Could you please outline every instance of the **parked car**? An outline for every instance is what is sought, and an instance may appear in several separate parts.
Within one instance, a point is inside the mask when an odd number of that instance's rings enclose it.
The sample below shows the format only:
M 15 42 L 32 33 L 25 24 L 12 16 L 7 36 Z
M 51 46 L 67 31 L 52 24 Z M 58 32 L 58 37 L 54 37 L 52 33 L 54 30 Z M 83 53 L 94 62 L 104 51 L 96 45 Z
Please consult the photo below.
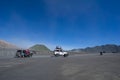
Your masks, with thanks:
M 69 54 L 67 52 L 63 51 L 61 47 L 56 47 L 54 51 L 54 56 L 58 57 L 56 56 L 62 56 L 67 57 Z
M 17 50 L 15 57 L 19 58 L 26 57 L 33 57 L 31 56 L 35 53 L 33 51 L 29 51 L 28 49 L 26 50 Z

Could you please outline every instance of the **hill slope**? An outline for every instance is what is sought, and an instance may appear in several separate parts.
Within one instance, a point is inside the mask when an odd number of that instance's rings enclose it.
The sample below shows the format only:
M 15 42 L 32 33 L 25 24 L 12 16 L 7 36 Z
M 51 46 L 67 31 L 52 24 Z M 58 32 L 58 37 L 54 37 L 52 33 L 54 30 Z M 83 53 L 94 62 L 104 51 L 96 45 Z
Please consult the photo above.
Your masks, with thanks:
M 17 49 L 18 47 L 8 42 L 1 40 L 0 41 L 0 48 L 11 49 Z
M 39 44 L 37 44 L 33 46 L 28 49 L 33 50 L 43 52 L 50 51 L 50 49 L 48 49 L 45 45 Z

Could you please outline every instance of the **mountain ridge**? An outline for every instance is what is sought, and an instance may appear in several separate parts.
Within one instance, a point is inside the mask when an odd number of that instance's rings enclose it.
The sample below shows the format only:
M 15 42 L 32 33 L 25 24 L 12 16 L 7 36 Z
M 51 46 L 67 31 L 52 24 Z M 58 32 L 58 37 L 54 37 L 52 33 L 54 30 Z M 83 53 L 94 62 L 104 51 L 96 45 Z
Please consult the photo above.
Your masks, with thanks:
M 107 45 L 103 45 L 91 47 L 87 47 L 82 49 L 83 48 L 75 49 L 70 50 L 70 51 L 75 52 L 81 52 L 94 53 L 102 52 L 111 53 L 120 53 L 120 45 L 112 44 L 105 44 Z

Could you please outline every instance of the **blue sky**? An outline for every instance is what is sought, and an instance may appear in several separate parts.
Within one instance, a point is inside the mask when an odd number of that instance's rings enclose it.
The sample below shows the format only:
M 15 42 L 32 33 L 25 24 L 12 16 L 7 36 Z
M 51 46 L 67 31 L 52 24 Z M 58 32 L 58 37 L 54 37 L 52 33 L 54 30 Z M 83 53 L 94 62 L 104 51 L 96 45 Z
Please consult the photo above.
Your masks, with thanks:
M 21 47 L 27 48 L 35 44 L 44 44 L 50 48 L 50 49 L 54 49 L 55 46 L 61 46 L 65 49 L 80 48 L 84 48 L 84 47 L 100 45 L 107 44 L 116 44 L 120 45 L 120 36 L 119 38 L 120 30 L 120 4 L 119 6 L 120 1 L 118 0 L 0 0 L 0 39 L 8 41 Z

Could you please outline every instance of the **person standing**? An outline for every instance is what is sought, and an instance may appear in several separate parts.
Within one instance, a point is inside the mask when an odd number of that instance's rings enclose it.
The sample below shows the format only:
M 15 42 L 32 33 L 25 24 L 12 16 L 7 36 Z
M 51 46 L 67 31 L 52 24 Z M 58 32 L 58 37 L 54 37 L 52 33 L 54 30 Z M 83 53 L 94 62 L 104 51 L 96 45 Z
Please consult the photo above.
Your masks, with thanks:
M 103 55 L 103 52 L 100 52 L 100 55 Z
M 28 48 L 26 51 L 26 56 L 29 57 L 30 56 L 30 52 Z

